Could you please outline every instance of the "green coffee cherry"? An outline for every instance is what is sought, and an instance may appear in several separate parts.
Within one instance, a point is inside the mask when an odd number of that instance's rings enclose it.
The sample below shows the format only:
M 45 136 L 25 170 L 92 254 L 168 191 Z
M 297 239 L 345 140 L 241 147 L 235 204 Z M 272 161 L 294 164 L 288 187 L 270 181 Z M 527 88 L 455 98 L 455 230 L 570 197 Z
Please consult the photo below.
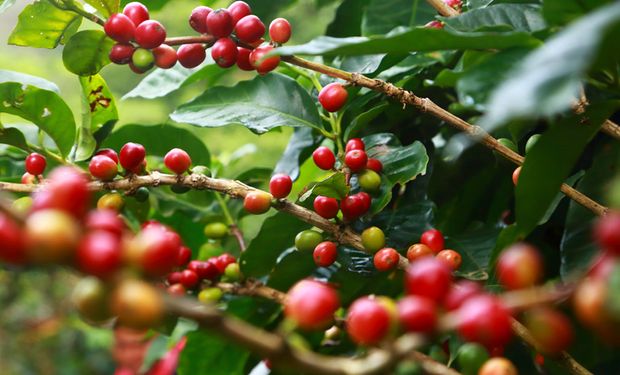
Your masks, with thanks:
M 182 185 L 178 185 L 176 184 L 171 186 L 171 190 L 175 193 L 178 194 L 184 194 L 190 191 L 191 189 L 192 188 L 188 187 Z
M 139 187 L 133 195 L 134 199 L 139 202 L 144 202 L 147 200 L 148 200 L 150 193 L 147 187 Z
M 465 375 L 476 375 L 483 364 L 489 359 L 489 355 L 486 349 L 482 345 L 475 343 L 465 343 L 459 348 L 456 359 L 461 371 Z
M 226 237 L 228 234 L 228 226 L 221 222 L 215 222 L 207 224 L 204 228 L 204 233 L 207 238 L 216 239 L 220 239 Z
M 198 259 L 203 260 L 218 256 L 224 253 L 224 250 L 219 243 L 207 242 L 200 246 Z
M 431 348 L 428 355 L 433 359 L 438 362 L 445 364 L 447 363 L 449 358 L 448 357 L 444 350 L 440 347 L 436 345 L 435 345 L 431 347 Z
M 298 233 L 295 239 L 295 245 L 296 249 L 303 252 L 307 251 L 308 252 L 312 252 L 319 243 L 323 241 L 322 234 L 316 231 L 312 230 L 305 230 Z
M 499 138 L 498 141 L 499 143 L 513 151 L 518 153 L 518 149 L 514 142 L 512 140 L 505 138 Z
M 366 169 L 359 175 L 358 179 L 360 187 L 365 191 L 370 193 L 375 192 L 379 190 L 381 186 L 381 178 L 379 174 L 372 170 Z
M 12 205 L 13 210 L 20 214 L 26 214 L 30 209 L 33 203 L 33 199 L 29 196 L 25 196 L 18 199 L 13 202 Z
M 420 364 L 416 362 L 412 361 L 404 361 L 400 363 L 399 363 L 395 370 L 395 375 L 422 375 L 425 373 L 424 372 Z
M 362 232 L 361 237 L 363 246 L 365 250 L 369 252 L 374 253 L 381 249 L 385 247 L 385 237 L 384 232 L 379 228 L 375 226 L 366 229 Z
M 207 303 L 216 303 L 222 298 L 223 294 L 223 292 L 218 288 L 212 287 L 214 288 L 208 288 L 204 289 L 198 294 L 198 298 L 200 302 Z
M 531 136 L 526 143 L 525 150 L 525 152 L 526 154 L 530 152 L 530 151 L 538 141 L 541 136 L 541 134 L 535 134 Z
M 241 280 L 241 275 L 240 268 L 238 263 L 230 263 L 225 269 L 224 275 L 229 281 L 233 282 Z
M 153 66 L 154 62 L 154 58 L 153 53 L 149 50 L 141 48 L 137 48 L 134 52 L 132 56 L 132 62 L 138 69 L 143 70 L 148 70 Z

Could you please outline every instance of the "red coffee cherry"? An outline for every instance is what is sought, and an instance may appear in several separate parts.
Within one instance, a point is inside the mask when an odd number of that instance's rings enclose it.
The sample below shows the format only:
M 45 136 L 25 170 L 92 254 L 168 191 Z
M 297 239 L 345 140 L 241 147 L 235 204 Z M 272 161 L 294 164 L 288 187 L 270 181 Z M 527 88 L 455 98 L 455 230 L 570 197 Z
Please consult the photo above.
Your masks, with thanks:
M 430 248 L 436 253 L 437 253 L 444 249 L 445 243 L 444 237 L 440 231 L 436 229 L 430 229 L 422 233 L 420 240 L 421 243 L 426 245 Z
M 265 26 L 261 20 L 257 16 L 253 15 L 247 15 L 239 20 L 236 24 L 235 28 L 235 32 L 238 39 L 242 42 L 249 44 L 255 42 L 260 39 L 264 35 L 265 31 Z
M 192 254 L 191 249 L 186 246 L 181 246 L 178 250 L 177 260 L 176 265 L 179 267 L 185 266 L 191 260 Z
M 616 255 L 620 254 L 620 212 L 610 212 L 598 220 L 594 229 L 594 238 L 599 245 L 604 249 Z
M 189 168 L 192 162 L 190 157 L 188 153 L 183 150 L 178 148 L 174 148 L 167 153 L 164 158 L 164 163 L 169 170 L 178 175 L 185 173 Z
M 186 288 L 179 282 L 180 283 L 175 283 L 168 286 L 167 291 L 169 294 L 178 296 L 182 296 L 186 294 Z
M 409 262 L 413 262 L 423 257 L 429 256 L 433 256 L 434 254 L 433 250 L 426 245 L 418 243 L 419 244 L 414 244 L 409 247 L 406 255 Z
M 167 275 L 166 280 L 170 285 L 179 284 L 180 284 L 181 276 L 181 272 L 173 272 Z
M 443 22 L 436 20 L 434 20 L 429 22 L 423 26 L 427 28 L 438 29 L 443 29 L 444 27 L 444 26 Z
M 255 68 L 251 63 L 249 59 L 252 50 L 246 48 L 240 47 L 237 48 L 238 51 L 237 58 L 237 66 L 242 70 L 247 71 L 251 71 L 255 70 Z
M 214 263 L 205 261 L 200 261 L 194 260 L 190 261 L 187 268 L 195 272 L 201 280 L 210 280 L 212 281 L 218 278 L 221 274 L 218 268 Z
M 120 43 L 128 43 L 133 40 L 136 29 L 135 25 L 131 19 L 125 15 L 120 13 L 118 14 L 112 14 L 104 24 L 104 30 L 107 36 Z
M 180 282 L 184 287 L 188 289 L 192 289 L 194 287 L 199 284 L 199 279 L 198 275 L 194 271 L 187 269 L 181 272 L 180 278 Z
M 272 195 L 262 191 L 251 191 L 245 196 L 244 201 L 244 209 L 248 212 L 254 214 L 262 214 L 267 212 L 271 208 L 271 203 Z
M 183 45 L 179 48 L 177 52 L 178 60 L 181 65 L 186 68 L 193 68 L 198 66 L 204 61 L 206 57 L 206 53 L 203 45 L 196 43 L 194 44 L 187 44 Z
M 72 167 L 59 167 L 52 171 L 45 189 L 34 194 L 32 210 L 34 211 L 42 209 L 54 209 L 61 210 L 79 218 L 86 214 L 90 200 L 91 193 L 88 187 L 88 180 L 86 176 L 82 171 Z
M 146 6 L 139 2 L 130 2 L 125 6 L 123 10 L 123 14 L 127 16 L 130 20 L 131 19 L 135 26 L 139 26 L 142 23 L 150 18 L 148 10 Z
M 28 185 L 29 184 L 35 184 L 36 182 L 36 176 L 33 175 L 27 172 L 26 172 L 22 175 L 21 179 L 21 183 L 24 184 Z
M 411 295 L 405 297 L 398 301 L 397 307 L 399 320 L 405 331 L 410 332 L 418 332 L 426 334 L 430 334 L 434 332 L 436 327 L 438 312 L 436 304 L 433 300 L 419 296 Z
M 348 98 L 348 93 L 342 85 L 338 83 L 331 83 L 324 87 L 320 92 L 318 96 L 318 99 L 323 108 L 329 112 L 336 112 L 342 108 L 345 104 Z
M 502 251 L 498 259 L 496 267 L 497 276 L 500 283 L 507 289 L 511 290 L 532 287 L 542 280 L 544 271 L 543 262 L 542 258 L 537 249 L 530 245 L 525 243 L 516 243 Z
M 102 278 L 106 278 L 110 276 L 120 269 L 121 263 L 121 243 L 119 237 L 109 232 L 102 230 L 89 233 L 82 238 L 78 247 L 76 255 L 77 263 L 79 268 L 82 272 Z
M 255 67 L 257 72 L 261 75 L 264 75 L 273 70 L 279 65 L 280 61 L 280 56 L 273 56 L 268 58 L 264 58 L 264 56 L 271 52 L 274 48 L 268 45 L 258 47 L 253 50 L 250 55 L 250 63 Z
M 289 175 L 279 173 L 271 177 L 269 186 L 270 192 L 274 197 L 279 199 L 287 197 L 291 191 L 292 187 L 292 181 Z
M 452 285 L 445 298 L 443 303 L 446 310 L 451 311 L 458 309 L 465 301 L 472 297 L 476 295 L 482 294 L 483 290 L 481 285 L 473 281 L 467 280 L 460 280 Z
M 270 39 L 274 42 L 280 44 L 284 44 L 290 39 L 292 31 L 289 21 L 283 18 L 275 18 L 271 23 L 269 27 L 269 31 Z
M 91 160 L 89 164 L 89 170 L 92 176 L 100 180 L 105 181 L 110 181 L 114 179 L 118 172 L 118 166 L 113 160 L 106 156 L 102 155 L 95 155 Z
M 220 38 L 229 36 L 233 30 L 234 26 L 230 13 L 225 9 L 219 9 L 209 13 L 206 19 L 206 21 L 208 32 L 216 38 Z
M 516 186 L 518 182 L 519 177 L 521 172 L 521 166 L 519 166 L 513 171 L 512 178 L 513 184 Z
M 405 285 L 407 294 L 420 295 L 431 299 L 437 302 L 441 301 L 446 295 L 450 288 L 452 280 L 452 276 L 448 267 L 440 261 L 434 258 L 428 257 L 424 257 L 410 264 L 406 272 Z
M 315 248 L 313 252 L 313 258 L 316 265 L 320 267 L 328 267 L 333 264 L 336 260 L 337 256 L 337 245 L 333 242 L 329 241 L 325 241 L 318 244 Z
M 313 204 L 314 211 L 322 217 L 326 219 L 331 219 L 336 217 L 339 209 L 338 205 L 338 201 L 334 198 L 322 196 L 317 196 L 314 201 Z
M 489 348 L 500 346 L 503 347 L 508 343 L 512 335 L 511 324 L 511 316 L 509 310 L 504 307 L 499 299 L 493 296 L 487 295 L 478 295 L 470 298 L 464 302 L 457 312 L 458 328 L 459 334 L 467 341 L 477 342 Z
M 345 163 L 353 173 L 358 172 L 365 168 L 367 161 L 367 155 L 365 151 L 359 150 L 352 150 L 347 152 L 345 156 Z
M 460 10 L 462 6 L 462 0 L 444 0 L 445 4 L 452 8 L 456 10 Z
M 26 157 L 25 162 L 25 166 L 26 172 L 36 176 L 42 175 L 46 167 L 46 159 L 43 155 L 36 153 L 31 153 Z
M 162 225 L 152 225 L 145 228 L 139 233 L 128 243 L 125 256 L 131 264 L 141 267 L 146 274 L 153 277 L 161 277 L 169 273 L 176 265 L 178 254 L 178 250 L 181 245 L 180 237 L 173 231 Z
M 236 1 L 229 5 L 227 9 L 230 14 L 232 21 L 233 25 L 235 25 L 243 18 L 251 14 L 251 8 L 246 2 L 242 1 Z
M 145 159 L 146 151 L 144 147 L 140 144 L 130 142 L 121 147 L 119 160 L 122 167 L 127 170 L 131 170 L 136 168 L 140 166 Z
M 373 345 L 378 343 L 384 339 L 390 331 L 391 321 L 390 313 L 383 304 L 376 299 L 369 297 L 363 297 L 356 300 L 349 308 L 346 319 L 346 329 L 353 342 L 359 345 Z
M 116 64 L 121 64 L 119 65 L 127 64 L 131 61 L 135 48 L 133 45 L 129 44 L 117 43 L 112 48 L 109 54 L 110 61 Z
M 224 253 L 215 258 L 212 258 L 210 261 L 217 267 L 220 274 L 224 274 L 225 270 L 228 265 L 236 262 L 236 258 L 230 254 L 228 253 Z
M 365 149 L 365 145 L 362 139 L 358 138 L 353 138 L 348 141 L 347 142 L 345 148 L 345 153 L 348 153 L 349 151 L 356 150 L 360 150 L 364 151 Z
M 399 253 L 395 249 L 391 248 L 383 248 L 375 253 L 373 260 L 375 268 L 380 271 L 391 271 L 397 267 L 400 259 Z
M 155 61 L 155 65 L 160 68 L 165 69 L 169 69 L 176 65 L 178 59 L 176 50 L 170 46 L 165 44 L 163 44 L 158 47 L 154 48 L 152 51 Z
M 136 28 L 135 33 L 135 39 L 138 44 L 142 47 L 146 49 L 152 49 L 157 47 L 161 45 L 165 41 L 166 37 L 166 31 L 163 25 L 157 21 L 153 20 L 148 20 L 143 22 Z
M 518 372 L 515 366 L 508 359 L 501 357 L 493 357 L 486 361 L 480 369 L 477 375 L 518 375 Z
M 460 254 L 453 250 L 449 249 L 445 249 L 436 254 L 436 258 L 441 261 L 449 267 L 452 271 L 456 270 L 460 267 L 462 262 L 462 258 Z
M 211 8 L 204 6 L 198 6 L 192 10 L 189 20 L 190 26 L 196 31 L 202 34 L 208 33 L 208 30 L 206 22 L 207 16 L 212 12 Z
M 360 193 L 347 196 L 341 201 L 341 210 L 345 219 L 351 221 L 356 219 L 364 215 L 368 210 L 370 206 L 370 200 L 369 196 L 365 193 Z
M 550 307 L 538 307 L 525 313 L 524 323 L 539 344 L 543 352 L 547 354 L 557 354 L 568 348 L 573 341 L 574 333 L 569 319 L 562 313 Z
M 284 313 L 286 317 L 296 323 L 299 328 L 306 330 L 315 330 L 322 329 L 329 325 L 333 320 L 333 315 L 340 306 L 339 297 L 335 290 L 326 284 L 315 280 L 306 279 L 298 282 L 288 291 L 284 309 Z
M 123 234 L 126 228 L 124 221 L 119 216 L 117 212 L 107 209 L 102 210 L 92 210 L 87 216 L 85 220 L 85 228 L 89 231 L 104 231 L 112 234 L 120 238 Z
M 104 148 L 97 151 L 95 155 L 103 155 L 108 157 L 114 161 L 115 163 L 119 164 L 119 160 L 118 155 L 113 149 L 108 148 Z
M 326 170 L 330 170 L 334 167 L 336 159 L 334 154 L 330 148 L 324 146 L 320 146 L 314 151 L 312 155 L 314 163 L 321 169 Z
M 356 194 L 359 198 L 362 204 L 364 211 L 363 213 L 365 213 L 370 209 L 372 200 L 371 196 L 367 193 L 362 191 Z
M 235 42 L 231 39 L 227 37 L 224 37 L 217 40 L 214 44 L 211 50 L 211 55 L 216 64 L 224 68 L 228 68 L 234 65 L 237 61 L 238 50 Z
M 369 158 L 367 162 L 366 168 L 374 171 L 377 173 L 381 173 L 383 169 L 383 164 L 378 159 L 370 158 Z
M 0 212 L 0 243 L 2 244 L 0 247 L 0 261 L 15 264 L 24 264 L 27 259 L 24 243 L 24 236 L 21 227 L 11 218 Z

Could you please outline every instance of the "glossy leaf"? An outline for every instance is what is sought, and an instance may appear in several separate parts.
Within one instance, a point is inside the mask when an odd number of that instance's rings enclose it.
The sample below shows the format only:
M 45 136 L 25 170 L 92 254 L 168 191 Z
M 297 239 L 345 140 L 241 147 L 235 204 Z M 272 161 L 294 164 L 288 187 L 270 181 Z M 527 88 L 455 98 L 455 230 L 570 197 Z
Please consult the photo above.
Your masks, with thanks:
M 426 169 L 429 159 L 423 144 L 417 141 L 407 146 L 401 146 L 399 141 L 391 134 L 385 133 L 380 133 L 363 138 L 369 157 L 376 158 L 382 162 L 383 166 L 382 174 L 385 175 L 392 185 L 399 184 L 405 184 L 414 179 L 419 175 L 426 173 Z
M 243 81 L 232 87 L 213 87 L 188 103 L 181 105 L 170 117 L 177 122 L 191 124 L 204 127 L 218 127 L 237 124 L 243 125 L 255 133 L 260 134 L 281 126 L 306 127 L 312 127 L 319 128 L 321 123 L 314 101 L 298 83 L 289 77 L 273 73 L 263 77 L 259 76 L 250 81 Z
M 29 151 L 29 147 L 27 143 L 26 139 L 23 133 L 17 128 L 8 127 L 6 128 L 0 128 L 0 144 L 10 145 L 24 150 Z
M 489 276 L 488 271 L 489 261 L 501 229 L 494 227 L 481 227 L 474 229 L 470 229 L 460 235 L 447 237 L 446 248 L 457 251 L 462 256 L 462 263 L 457 272 L 458 276 L 474 280 L 486 280 Z
M 345 174 L 341 172 L 336 172 L 317 182 L 314 182 L 307 186 L 304 193 L 299 198 L 300 202 L 303 202 L 313 195 L 319 195 L 338 199 L 339 200 L 343 199 L 349 192 L 349 187 L 346 182 Z
M 423 200 L 422 201 L 408 202 L 397 210 L 385 210 L 374 216 L 370 224 L 377 226 L 385 231 L 387 246 L 393 247 L 397 249 L 406 249 L 411 245 L 418 242 L 421 235 L 424 231 L 431 228 L 434 217 L 434 205 L 431 201 Z
M 110 15 L 115 13 L 119 13 L 119 9 L 120 1 L 118 0 L 83 0 L 94 8 L 101 13 L 101 15 L 105 17 L 109 17 Z
M 299 280 L 309 276 L 316 267 L 311 252 L 305 252 L 303 253 L 293 248 L 289 248 L 281 255 L 269 276 L 268 286 L 281 291 L 286 291 Z
M 589 0 L 585 1 L 581 0 L 545 0 L 543 3 L 543 14 L 546 20 L 552 24 L 557 25 L 565 25 L 579 17 L 600 6 L 610 3 L 610 0 Z
M 13 45 L 43 48 L 55 48 L 58 44 L 63 43 L 76 32 L 81 23 L 82 17 L 73 12 L 62 10 L 54 6 L 47 1 L 38 1 L 26 6 L 19 16 L 19 21 L 9 37 L 8 43 Z
M 12 71 L 4 70 L 0 70 L 0 83 L 11 82 L 19 82 L 23 84 L 35 86 L 41 89 L 52 91 L 56 93 L 60 93 L 58 86 L 54 83 L 42 78 L 21 73 Z
M 75 74 L 82 76 L 89 76 L 97 74 L 104 66 L 110 63 L 108 55 L 114 43 L 111 39 L 106 36 L 104 32 L 97 30 L 86 30 L 81 31 L 70 38 L 63 51 L 63 62 L 67 70 Z
M 402 26 L 421 26 L 434 19 L 437 12 L 426 0 L 370 0 L 364 12 L 364 16 L 362 20 L 362 35 L 367 36 L 385 34 L 397 27 Z
M 325 35 L 336 37 L 345 37 L 361 35 L 361 27 L 360 27 L 365 6 L 369 3 L 370 0 L 343 0 L 336 10 L 334 17 L 328 26 Z
M 531 4 L 498 4 L 489 6 L 485 8 L 471 10 L 456 17 L 442 17 L 441 19 L 450 27 L 462 32 L 475 31 L 483 28 L 500 27 L 504 27 L 509 30 L 528 32 L 534 32 L 542 30 L 546 28 L 546 23 L 542 16 L 540 6 Z
M 288 175 L 294 180 L 296 180 L 300 172 L 300 167 L 304 160 L 308 158 L 321 141 L 313 133 L 313 129 L 306 127 L 301 128 L 296 128 L 287 145 L 280 159 L 274 169 L 274 173 L 284 173 Z

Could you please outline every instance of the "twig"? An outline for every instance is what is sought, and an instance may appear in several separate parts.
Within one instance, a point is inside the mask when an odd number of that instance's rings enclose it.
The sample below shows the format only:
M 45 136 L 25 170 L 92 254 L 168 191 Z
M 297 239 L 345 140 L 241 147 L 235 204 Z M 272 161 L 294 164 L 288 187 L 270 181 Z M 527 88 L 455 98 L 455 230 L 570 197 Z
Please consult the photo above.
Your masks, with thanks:
M 427 0 L 428 3 L 434 8 L 443 16 L 447 17 L 451 17 L 459 15 L 460 13 L 456 10 L 449 6 L 442 0 Z
M 570 283 L 551 286 L 536 287 L 520 290 L 506 292 L 501 295 L 503 305 L 507 308 L 513 311 L 521 310 L 540 305 L 552 303 L 561 303 L 570 297 L 574 291 L 576 285 Z
M 249 296 L 256 296 L 271 300 L 281 304 L 285 303 L 286 294 L 282 292 L 264 285 L 260 282 L 255 280 L 246 280 L 243 284 L 235 283 L 226 283 L 220 282 L 214 285 L 224 292 L 231 294 Z
M 241 251 L 242 252 L 244 252 L 247 248 L 243 235 L 243 233 L 239 227 L 235 224 L 229 225 L 231 234 L 234 236 L 237 241 L 238 244 Z

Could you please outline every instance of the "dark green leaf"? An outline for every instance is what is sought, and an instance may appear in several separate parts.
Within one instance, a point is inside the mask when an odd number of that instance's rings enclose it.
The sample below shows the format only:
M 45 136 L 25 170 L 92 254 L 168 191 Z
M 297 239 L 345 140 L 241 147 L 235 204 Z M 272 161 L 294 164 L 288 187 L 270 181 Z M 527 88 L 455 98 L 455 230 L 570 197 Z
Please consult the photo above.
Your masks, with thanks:
M 71 37 L 68 42 L 63 51 L 63 62 L 67 70 L 75 74 L 83 76 L 89 76 L 97 74 L 104 66 L 110 63 L 108 55 L 114 43 L 104 32 L 97 30 L 86 30 L 78 33 Z
M 361 29 L 360 27 L 364 10 L 369 1 L 370 0 L 344 0 L 337 8 L 333 19 L 328 26 L 325 35 L 336 37 L 345 37 L 361 35 Z
M 148 6 L 149 11 L 155 11 L 159 10 L 167 4 L 172 2 L 172 0 L 151 0 L 143 2 Z M 122 7 L 135 0 L 121 0 L 121 5 Z
M 462 258 L 462 264 L 457 273 L 461 277 L 476 280 L 484 280 L 488 279 L 488 269 L 489 261 L 501 229 L 494 227 L 482 227 L 472 230 L 468 230 L 460 235 L 447 237 L 446 248 L 452 249 L 458 252 Z
M 66 156 L 70 152 L 74 142 L 76 133 L 76 127 L 72 112 L 62 98 L 54 92 L 42 89 L 25 84 L 14 82 L 8 82 L 4 83 L 0 83 L 0 112 L 9 113 L 20 117 L 33 123 L 49 135 L 56 144 L 61 153 Z
M 271 20 L 277 17 L 281 12 L 283 10 L 296 2 L 298 0 L 282 0 L 276 1 L 254 0 L 247 0 L 246 2 L 250 5 L 253 14 L 255 14 L 261 19 L 265 20 L 266 24 Z
M 28 146 L 24 135 L 18 128 L 12 128 L 0 128 L 0 143 L 17 147 L 24 150 L 29 151 L 29 147 Z
M 310 275 L 315 268 L 317 267 L 314 262 L 313 257 L 311 252 L 300 252 L 293 248 L 289 248 L 279 258 L 277 263 L 269 276 L 269 280 L 268 285 L 271 287 L 281 291 L 287 291 L 294 284 L 298 281 Z
M 371 224 L 383 229 L 386 235 L 386 244 L 391 247 L 402 250 L 406 249 L 411 245 L 418 242 L 421 235 L 424 231 L 430 228 L 433 221 L 433 216 L 434 205 L 431 201 L 425 200 L 416 202 L 409 202 L 395 210 L 385 210 L 374 216 Z
M 9 37 L 8 43 L 14 45 L 35 47 L 42 48 L 54 48 L 76 32 L 81 22 L 82 17 L 73 12 L 62 10 L 55 7 L 47 1 L 37 1 L 25 7 L 19 16 L 18 22 L 15 28 Z
M 120 0 L 84 0 L 85 2 L 93 7 L 100 12 L 102 16 L 107 17 L 115 13 L 119 13 L 119 6 Z
M 188 334 L 185 348 L 181 353 L 177 370 L 179 375 L 200 374 L 206 373 L 216 375 L 221 375 L 242 374 L 244 369 L 245 363 L 249 356 L 249 352 L 233 344 L 229 343 L 226 339 L 204 331 L 196 331 Z
M 543 3 L 543 14 L 546 20 L 552 24 L 557 25 L 564 25 L 568 23 L 598 7 L 609 3 L 614 0 L 545 0 Z
M 300 196 L 299 201 L 303 202 L 313 195 L 319 195 L 338 199 L 339 200 L 343 199 L 349 192 L 349 187 L 346 182 L 346 178 L 344 173 L 336 172 L 318 182 L 314 182 L 307 186 L 304 193 Z
M 474 31 L 490 27 L 505 26 L 510 30 L 528 32 L 533 32 L 545 29 L 546 25 L 541 13 L 541 7 L 537 5 L 527 4 L 498 4 L 484 8 L 471 10 L 456 17 L 443 17 L 442 20 L 450 27 L 462 32 Z
M 280 74 L 270 74 L 263 77 L 259 76 L 250 81 L 243 81 L 232 87 L 215 87 L 208 90 L 203 94 L 188 103 L 182 105 L 170 116 L 174 121 L 206 127 L 217 127 L 237 124 L 241 124 L 256 133 L 260 134 L 281 126 L 288 126 L 299 127 L 303 126 L 319 128 L 321 123 L 314 100 L 308 94 L 295 80 Z
M 59 94 L 60 92 L 58 86 L 54 83 L 39 77 L 29 75 L 17 72 L 10 71 L 4 70 L 0 70 L 0 83 L 9 82 L 17 82 L 28 85 L 34 86 L 45 90 L 52 91 Z
M 284 173 L 289 175 L 295 181 L 299 175 L 300 167 L 304 160 L 308 158 L 321 141 L 313 133 L 313 128 L 305 127 L 295 129 L 282 156 L 274 169 L 274 173 Z
M 397 27 L 404 26 L 418 26 L 423 25 L 435 18 L 437 11 L 425 0 L 370 0 L 362 21 L 362 35 L 367 36 L 378 35 L 387 33 Z
M 345 130 L 344 137 L 346 139 L 350 139 L 356 137 L 358 133 L 372 121 L 385 111 L 388 106 L 389 108 L 389 103 L 385 103 L 373 107 L 367 111 L 362 113 L 353 119 L 349 125 Z
M 414 179 L 419 175 L 426 173 L 426 169 L 429 159 L 423 144 L 418 141 L 406 146 L 401 146 L 397 139 L 392 134 L 384 133 L 363 137 L 369 157 L 377 158 L 382 162 L 383 166 L 382 174 L 385 175 L 392 185 L 399 184 L 405 184 Z

